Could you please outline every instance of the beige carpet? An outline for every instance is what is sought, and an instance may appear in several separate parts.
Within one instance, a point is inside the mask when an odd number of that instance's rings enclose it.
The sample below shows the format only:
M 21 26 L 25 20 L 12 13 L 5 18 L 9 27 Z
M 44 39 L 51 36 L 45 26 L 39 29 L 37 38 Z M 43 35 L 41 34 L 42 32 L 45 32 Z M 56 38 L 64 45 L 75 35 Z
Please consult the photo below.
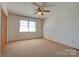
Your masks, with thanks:
M 15 57 L 50 57 L 57 56 L 55 57 L 60 56 L 79 56 L 79 51 L 77 51 L 69 47 L 63 45 L 57 44 L 57 43 L 42 39 L 33 39 L 31 40 L 27 40 L 19 41 L 8 43 L 6 47 L 3 51 L 2 56 L 6 56 Z

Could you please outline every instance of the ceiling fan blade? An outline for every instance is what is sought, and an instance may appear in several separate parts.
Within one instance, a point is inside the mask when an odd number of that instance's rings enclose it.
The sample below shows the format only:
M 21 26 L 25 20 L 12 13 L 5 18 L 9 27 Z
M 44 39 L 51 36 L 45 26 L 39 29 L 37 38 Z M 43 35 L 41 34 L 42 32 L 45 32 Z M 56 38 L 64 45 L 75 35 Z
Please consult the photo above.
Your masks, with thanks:
M 50 10 L 45 10 L 42 12 L 50 12 Z
M 41 14 L 42 15 L 44 15 L 42 11 Z
M 34 2 L 31 3 L 34 4 L 36 6 L 40 6 L 38 3 Z

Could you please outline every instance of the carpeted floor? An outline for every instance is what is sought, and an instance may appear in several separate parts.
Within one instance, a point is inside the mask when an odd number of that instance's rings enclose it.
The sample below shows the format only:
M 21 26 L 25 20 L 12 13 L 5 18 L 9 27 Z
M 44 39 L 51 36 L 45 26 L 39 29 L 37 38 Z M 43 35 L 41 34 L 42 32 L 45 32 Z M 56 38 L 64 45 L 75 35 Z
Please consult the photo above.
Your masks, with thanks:
M 55 43 L 56 42 L 52 42 L 48 40 L 42 39 L 30 39 L 32 40 L 27 40 L 12 42 L 7 44 L 6 48 L 3 49 L 2 56 L 11 57 L 50 57 L 57 56 L 55 57 L 60 56 L 64 56 L 62 57 L 67 56 L 79 56 L 79 51 L 77 51 L 69 47 L 59 44 Z

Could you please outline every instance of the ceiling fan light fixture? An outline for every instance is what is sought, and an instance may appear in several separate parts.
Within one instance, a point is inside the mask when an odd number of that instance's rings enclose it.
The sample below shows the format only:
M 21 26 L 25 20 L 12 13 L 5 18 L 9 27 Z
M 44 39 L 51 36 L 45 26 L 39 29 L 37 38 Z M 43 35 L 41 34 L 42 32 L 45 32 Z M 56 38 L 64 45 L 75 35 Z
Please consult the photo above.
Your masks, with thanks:
M 39 15 L 41 15 L 41 12 L 36 13 Z
M 36 15 L 40 16 L 44 16 L 43 12 L 37 12 Z
M 35 10 L 37 12 L 35 14 L 40 16 L 44 16 L 44 12 L 50 12 L 50 10 L 46 9 L 44 5 L 40 5 L 37 3 L 33 3 L 39 7 Z M 45 3 L 44 2 L 44 4 L 45 4 Z

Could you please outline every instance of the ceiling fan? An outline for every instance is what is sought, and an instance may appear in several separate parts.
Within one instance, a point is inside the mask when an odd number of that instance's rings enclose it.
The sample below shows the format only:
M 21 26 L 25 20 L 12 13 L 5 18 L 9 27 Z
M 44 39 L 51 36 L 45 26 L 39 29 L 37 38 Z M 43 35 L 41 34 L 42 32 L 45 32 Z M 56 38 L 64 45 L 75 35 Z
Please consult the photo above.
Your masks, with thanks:
M 44 15 L 45 12 L 50 12 L 50 10 L 44 9 L 49 6 L 47 4 L 46 6 L 47 2 L 42 2 L 42 4 L 41 4 L 34 2 L 33 3 L 33 4 L 39 7 L 35 10 L 37 12 L 34 14 L 43 15 Z

